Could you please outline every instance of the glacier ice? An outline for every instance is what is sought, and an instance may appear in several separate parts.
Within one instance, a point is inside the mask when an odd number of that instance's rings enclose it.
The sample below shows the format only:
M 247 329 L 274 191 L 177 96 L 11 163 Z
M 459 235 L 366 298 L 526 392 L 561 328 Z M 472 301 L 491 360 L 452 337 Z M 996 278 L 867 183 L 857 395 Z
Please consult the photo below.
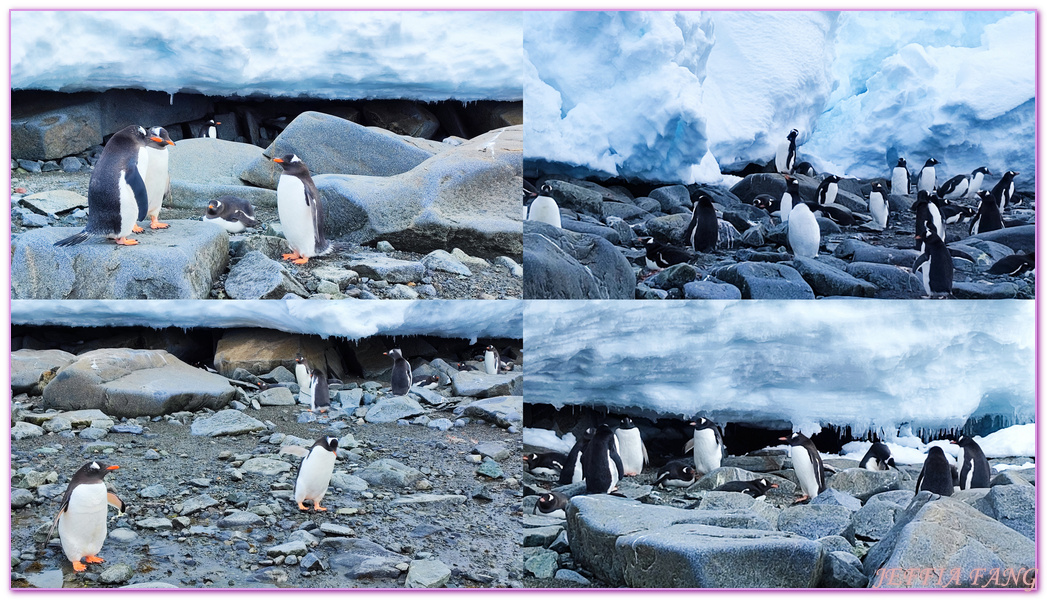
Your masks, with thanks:
M 12 11 L 11 16 L 11 88 L 67 91 L 101 91 L 111 88 L 135 88 L 169 92 L 192 92 L 222 96 L 264 96 L 334 99 L 408 99 L 426 101 L 520 100 L 522 96 L 522 14 L 513 12 L 309 11 Z
M 900 155 L 916 166 L 932 155 L 940 161 L 943 179 L 987 165 L 993 173 L 1019 170 L 1018 188 L 1032 190 L 1034 158 L 1035 16 L 1033 12 L 953 11 L 913 12 L 714 11 L 710 12 L 573 13 L 553 12 L 529 13 L 524 17 L 525 158 L 529 174 L 559 172 L 575 176 L 618 177 L 661 182 L 725 184 L 720 172 L 771 159 L 777 144 L 793 127 L 800 129 L 800 159 L 812 162 L 817 169 L 851 177 L 884 177 Z

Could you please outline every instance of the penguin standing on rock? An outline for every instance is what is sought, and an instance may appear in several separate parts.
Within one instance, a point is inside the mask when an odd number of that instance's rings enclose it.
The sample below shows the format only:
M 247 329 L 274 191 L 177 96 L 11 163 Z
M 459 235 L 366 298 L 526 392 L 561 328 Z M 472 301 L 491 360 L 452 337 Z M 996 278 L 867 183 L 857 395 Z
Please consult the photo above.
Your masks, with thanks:
M 818 450 L 808 437 L 796 431 L 790 438 L 780 438 L 781 441 L 788 441 L 791 447 L 790 452 L 794 470 L 804 495 L 795 502 L 800 502 L 815 497 L 821 492 L 825 490 L 825 483 L 824 466 Z
M 302 404 L 306 403 L 304 397 L 309 395 L 311 390 L 310 379 L 311 370 L 304 354 L 298 353 L 295 359 L 296 363 L 295 370 L 296 381 L 299 386 L 299 398 Z M 311 399 L 309 403 L 311 404 Z
M 977 488 L 990 488 L 991 469 L 988 460 L 979 445 L 970 437 L 961 435 L 955 443 L 959 444 L 960 452 L 957 462 L 957 468 L 959 472 L 959 486 L 961 490 Z
M 915 238 L 917 250 L 923 250 L 925 239 L 928 233 L 927 223 L 932 223 L 940 238 L 944 240 L 945 229 L 938 203 L 942 201 L 935 194 L 923 191 L 917 193 L 917 200 L 913 205 L 913 209 L 916 213 Z
M 969 231 L 970 235 L 975 235 L 981 233 L 1003 229 L 1004 225 L 998 204 L 991 194 L 983 190 L 979 194 L 979 205 L 977 213 L 971 223 Z
M 936 189 L 936 172 L 934 166 L 940 163 L 934 158 L 929 158 L 920 172 L 917 184 L 917 190 L 930 193 Z
M 309 412 L 313 411 L 326 412 L 330 405 L 330 401 L 329 386 L 327 376 L 323 370 L 317 368 L 311 370 L 309 382 L 310 407 Z
M 891 194 L 905 196 L 909 195 L 910 185 L 910 175 L 904 158 L 899 158 L 897 165 L 892 169 L 891 190 Z
M 869 197 L 868 204 L 869 210 L 874 222 L 878 224 L 881 229 L 886 229 L 888 221 L 889 211 L 889 204 L 887 198 L 887 192 L 879 182 L 874 182 Z
M 218 139 L 216 125 L 221 125 L 221 122 L 217 122 L 213 119 L 209 119 L 208 123 L 203 132 L 201 137 L 207 138 Z
M 210 201 L 206 210 L 203 220 L 219 225 L 231 234 L 243 232 L 247 227 L 257 227 L 259 223 L 254 217 L 254 209 L 249 201 L 232 195 L 226 195 L 214 200 Z
M 980 167 L 972 171 L 971 175 L 966 198 L 972 198 L 976 197 L 982 186 L 985 175 L 993 175 L 986 167 Z
M 790 212 L 787 235 L 790 247 L 794 255 L 813 258 L 817 257 L 820 245 L 820 229 L 816 218 L 805 203 L 800 203 Z
M 148 160 L 148 155 L 141 151 L 145 148 L 147 133 L 143 127 L 131 125 L 115 133 L 105 146 L 91 176 L 88 191 L 88 205 L 89 211 L 87 223 L 84 231 L 54 243 L 60 247 L 75 245 L 83 242 L 96 235 L 101 235 L 115 240 L 118 245 L 136 245 L 139 241 L 128 238 L 137 222 L 145 219 L 148 208 L 148 193 L 141 173 L 148 170 L 148 165 L 139 165 L 140 161 Z
M 1019 175 L 1019 172 L 1011 171 L 1007 171 L 1002 177 L 1000 181 L 996 184 L 992 190 L 992 195 L 996 200 L 998 204 L 1001 214 L 1008 204 L 1014 203 L 1014 194 L 1015 188 L 1013 180 L 1015 176 Z
M 838 184 L 841 179 L 838 175 L 829 175 L 821 181 L 816 191 L 816 199 L 819 206 L 830 205 L 834 203 L 838 193 Z
M 499 353 L 492 345 L 488 345 L 485 350 L 484 355 L 484 360 L 485 372 L 490 375 L 499 374 L 501 367 L 501 361 Z
M 283 170 L 278 182 L 277 189 L 278 213 L 285 236 L 293 252 L 282 256 L 286 260 L 290 260 L 297 264 L 306 264 L 310 258 L 331 253 L 332 245 L 324 238 L 324 216 L 320 195 L 306 165 L 295 155 L 290 155 L 274 158 L 273 162 L 280 164 Z
M 401 396 L 407 394 L 412 384 L 412 370 L 409 362 L 403 356 L 399 349 L 392 349 L 384 353 L 394 360 L 391 375 L 391 390 L 393 395 Z
M 587 494 L 608 494 L 615 490 L 619 482 L 624 475 L 624 469 L 621 458 L 616 447 L 614 433 L 608 425 L 604 424 L 598 427 L 592 439 L 588 444 L 582 457 L 583 477 L 586 483 Z
M 698 417 L 691 424 L 695 427 L 691 443 L 696 472 L 704 475 L 720 467 L 724 454 L 724 445 L 721 431 L 718 425 L 705 417 Z
M 108 466 L 94 460 L 82 466 L 72 477 L 63 497 L 58 513 L 47 536 L 48 541 L 57 528 L 64 553 L 78 573 L 86 570 L 86 563 L 100 563 L 105 561 L 98 554 L 107 536 L 107 523 L 108 505 L 113 505 L 122 514 L 126 505 L 114 494 L 108 492 L 104 479 L 108 472 L 120 468 L 116 465 Z
M 801 199 L 798 180 L 791 177 L 786 177 L 786 182 L 787 188 L 780 201 L 779 210 L 779 216 L 782 223 L 788 222 L 793 205 L 801 203 Z
M 953 466 L 940 446 L 931 446 L 922 469 L 918 477 L 915 490 L 917 494 L 922 491 L 927 491 L 944 496 L 951 496 L 954 488 L 953 473 Z
M 644 444 L 639 430 L 629 417 L 625 417 L 621 425 L 615 432 L 615 436 L 624 471 L 624 476 L 635 476 L 640 474 L 649 461 L 647 450 Z
M 294 498 L 301 512 L 309 509 L 302 503 L 306 500 L 312 500 L 313 511 L 324 511 L 328 510 L 320 505 L 321 501 L 327 491 L 332 475 L 338 447 L 338 438 L 331 436 L 322 436 L 315 441 L 308 454 L 300 464 L 294 487 Z
M 688 487 L 696 481 L 697 477 L 695 469 L 686 459 L 684 460 L 671 461 L 659 469 L 657 478 L 652 485 L 656 487 L 660 486 L 665 487 Z
M 775 164 L 778 172 L 784 174 L 792 174 L 796 162 L 797 151 L 796 148 L 796 139 L 799 133 L 797 129 L 792 129 L 784 141 L 780 143 L 775 156 Z
M 719 231 L 718 221 L 711 197 L 706 192 L 699 192 L 698 197 L 694 205 L 690 222 L 685 230 L 686 239 L 693 250 L 701 252 L 709 252 L 715 249 L 718 241 Z
M 873 443 L 859 463 L 859 468 L 875 471 L 887 471 L 890 467 L 897 468 L 888 446 L 878 441 Z
M 927 232 L 923 252 L 916 260 L 912 269 L 913 274 L 920 270 L 925 290 L 928 296 L 948 296 L 952 294 L 953 274 L 953 263 L 951 254 L 945 244 L 937 234 L 932 223 L 928 222 L 924 225 Z
M 543 222 L 561 229 L 561 215 L 556 201 L 551 197 L 552 189 L 548 183 L 541 186 L 541 194 L 536 196 L 530 205 L 527 217 L 528 220 Z
M 159 221 L 158 217 L 163 201 L 169 199 L 171 195 L 168 165 L 169 154 L 166 147 L 175 145 L 164 127 L 153 127 L 148 130 L 145 146 L 140 151 L 139 169 L 145 183 L 148 198 L 147 215 L 150 219 L 150 229 L 167 229 L 169 225 Z M 142 232 L 143 228 L 136 226 L 132 229 L 136 232 Z M 146 153 L 147 157 L 146 161 L 141 160 L 141 152 Z M 146 165 L 145 171 L 140 167 Z

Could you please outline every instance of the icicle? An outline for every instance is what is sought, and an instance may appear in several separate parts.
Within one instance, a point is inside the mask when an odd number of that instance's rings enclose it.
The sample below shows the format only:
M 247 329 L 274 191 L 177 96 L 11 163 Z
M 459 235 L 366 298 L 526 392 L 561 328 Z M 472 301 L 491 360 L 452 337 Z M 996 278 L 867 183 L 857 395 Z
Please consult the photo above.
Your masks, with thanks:
M 174 97 L 174 93 L 169 92 L 169 102 L 172 107 L 173 105 Z

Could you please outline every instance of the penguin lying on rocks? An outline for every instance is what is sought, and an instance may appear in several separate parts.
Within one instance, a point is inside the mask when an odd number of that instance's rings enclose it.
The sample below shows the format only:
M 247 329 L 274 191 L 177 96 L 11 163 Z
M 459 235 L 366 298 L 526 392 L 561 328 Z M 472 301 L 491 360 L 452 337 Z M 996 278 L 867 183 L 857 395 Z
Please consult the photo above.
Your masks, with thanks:
M 226 195 L 209 202 L 203 220 L 220 226 L 233 234 L 242 232 L 249 227 L 256 227 L 260 224 L 254 217 L 254 208 L 249 201 L 235 196 Z

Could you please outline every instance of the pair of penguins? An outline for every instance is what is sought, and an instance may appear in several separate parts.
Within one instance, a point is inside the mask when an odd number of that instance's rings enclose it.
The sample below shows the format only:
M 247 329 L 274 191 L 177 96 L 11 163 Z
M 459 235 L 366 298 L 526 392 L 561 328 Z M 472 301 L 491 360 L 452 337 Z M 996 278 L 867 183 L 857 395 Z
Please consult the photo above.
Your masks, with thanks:
M 104 478 L 110 472 L 120 467 L 92 461 L 82 466 L 71 478 L 47 537 L 46 545 L 57 529 L 63 551 L 77 573 L 87 570 L 85 564 L 105 562 L 99 555 L 107 535 L 108 505 L 114 506 L 121 514 L 125 512 L 126 504 L 115 494 L 108 491 Z M 294 498 L 300 510 L 307 511 L 304 501 L 311 501 L 314 511 L 326 511 L 321 502 L 328 489 L 333 472 L 338 446 L 338 438 L 325 435 L 317 439 L 299 465 L 294 487 Z
M 405 359 L 400 349 L 395 348 L 383 353 L 394 361 L 391 373 L 391 391 L 393 395 L 401 396 L 407 394 L 413 384 L 432 384 L 432 378 L 423 376 L 414 377 L 409 361 Z M 484 352 L 484 364 L 485 372 L 489 374 L 497 374 L 504 367 L 497 350 L 489 344 Z
M 962 435 L 951 443 L 959 445 L 959 454 L 955 467 L 940 446 L 933 446 L 929 449 L 928 454 L 917 480 L 915 492 L 927 491 L 944 496 L 951 496 L 956 485 L 962 490 L 990 487 L 991 470 L 988 460 L 980 446 L 970 437 Z

